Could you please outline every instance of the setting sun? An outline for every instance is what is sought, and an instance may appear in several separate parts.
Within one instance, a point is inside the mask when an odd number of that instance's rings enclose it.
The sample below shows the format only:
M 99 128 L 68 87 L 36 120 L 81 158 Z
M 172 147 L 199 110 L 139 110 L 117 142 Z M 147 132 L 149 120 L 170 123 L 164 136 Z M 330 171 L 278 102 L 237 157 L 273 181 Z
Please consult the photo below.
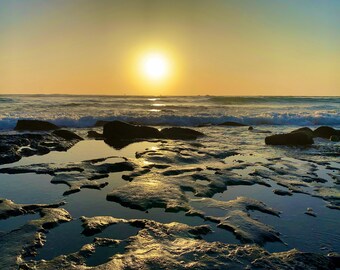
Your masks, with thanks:
M 160 81 L 164 79 L 168 76 L 169 76 L 170 70 L 170 66 L 169 61 L 166 56 L 161 53 L 149 53 L 144 56 L 141 61 L 140 65 L 140 69 L 143 76 L 144 77 L 149 80 L 154 81 Z

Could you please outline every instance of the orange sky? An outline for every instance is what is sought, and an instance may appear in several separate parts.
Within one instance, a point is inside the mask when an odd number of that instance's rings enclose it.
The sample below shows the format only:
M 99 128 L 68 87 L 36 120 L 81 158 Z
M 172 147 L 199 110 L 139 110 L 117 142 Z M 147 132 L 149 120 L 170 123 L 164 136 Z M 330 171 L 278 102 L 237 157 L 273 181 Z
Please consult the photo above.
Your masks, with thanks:
M 340 1 L 294 0 L 281 1 L 255 0 L 221 0 L 208 1 L 200 0 L 172 1 L 158 0 L 132 0 L 128 1 L 98 0 L 24 0 L 0 0 L 0 93 L 41 93 L 133 95 L 273 95 L 340 95 L 340 10 Z M 163 52 L 169 58 L 172 68 L 168 79 L 158 84 L 147 83 L 137 73 L 138 59 L 151 50 Z

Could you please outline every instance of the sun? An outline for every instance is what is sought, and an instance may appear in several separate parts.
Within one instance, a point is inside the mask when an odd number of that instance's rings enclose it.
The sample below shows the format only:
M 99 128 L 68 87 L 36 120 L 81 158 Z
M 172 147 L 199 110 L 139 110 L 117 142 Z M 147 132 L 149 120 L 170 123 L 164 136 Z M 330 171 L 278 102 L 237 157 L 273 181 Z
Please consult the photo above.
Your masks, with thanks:
M 140 64 L 140 70 L 143 77 L 151 81 L 157 82 L 162 81 L 168 77 L 170 73 L 170 64 L 168 59 L 164 54 L 157 52 L 153 52 L 151 53 L 145 54 L 142 58 Z

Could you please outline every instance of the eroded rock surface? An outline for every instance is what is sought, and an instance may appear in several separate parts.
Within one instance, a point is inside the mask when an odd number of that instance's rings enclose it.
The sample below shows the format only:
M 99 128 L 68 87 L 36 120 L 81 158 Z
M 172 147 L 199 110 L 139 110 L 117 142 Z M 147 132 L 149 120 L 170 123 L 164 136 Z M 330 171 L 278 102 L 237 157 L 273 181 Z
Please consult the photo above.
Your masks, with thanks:
M 75 137 L 65 139 L 65 137 L 61 137 L 56 134 L 43 134 L 27 133 L 25 134 L 14 134 L 12 135 L 0 134 L 0 165 L 2 164 L 11 163 L 20 160 L 22 157 L 36 155 L 43 155 L 48 153 L 51 151 L 65 151 L 69 149 L 74 145 L 82 139 Z
M 204 226 L 192 227 L 179 223 L 172 223 L 164 224 L 148 220 L 119 220 L 119 222 L 127 222 L 140 228 L 136 236 L 130 237 L 127 245 L 123 254 L 115 254 L 104 263 L 90 268 L 93 269 L 203 269 L 322 269 L 335 269 L 331 259 L 326 256 L 310 253 L 305 253 L 295 250 L 291 250 L 287 252 L 271 253 L 256 245 L 237 245 L 225 244 L 218 242 L 207 242 L 200 239 L 200 235 L 210 232 Z M 47 270 L 59 267 L 63 269 L 89 269 L 86 265 L 86 258 L 92 256 L 98 247 L 106 245 L 119 243 L 114 239 L 104 239 L 96 238 L 92 244 L 85 245 L 77 252 L 72 254 L 59 256 L 49 261 L 43 260 L 35 262 L 33 261 L 23 263 L 27 269 L 43 269 Z M 92 219 L 84 218 L 84 224 L 85 228 L 89 224 L 103 224 L 98 226 L 108 226 L 107 221 L 112 220 L 108 217 L 93 217 Z M 118 220 L 113 218 L 114 224 Z
M 41 218 L 30 221 L 18 229 L 0 235 L 0 245 L 1 249 L 0 256 L 0 269 L 18 269 L 18 265 L 22 263 L 25 257 L 30 256 L 35 256 L 37 248 L 43 246 L 45 239 L 44 232 L 48 229 L 52 228 L 60 223 L 71 221 L 71 216 L 66 210 L 57 208 L 55 208 L 63 204 L 51 205 L 29 205 L 15 204 L 14 202 L 1 198 L 0 207 L 1 218 L 8 218 L 11 216 L 30 213 L 40 213 Z
M 267 206 L 262 202 L 252 199 L 244 197 L 238 197 L 237 199 L 228 201 L 218 201 L 210 198 L 192 199 L 191 201 L 193 209 L 187 213 L 190 215 L 197 215 L 214 222 L 217 222 L 219 227 L 232 231 L 243 243 L 256 243 L 262 245 L 267 242 L 281 241 L 279 237 L 279 233 L 272 228 L 250 217 L 249 212 L 251 210 L 255 210 L 272 215 L 279 216 L 279 212 Z M 209 216 L 209 211 L 214 209 L 218 209 L 222 214 L 219 216 Z
M 101 183 L 96 180 L 108 177 L 109 173 L 134 170 L 135 166 L 134 164 L 122 158 L 111 156 L 112 157 L 83 161 L 84 162 L 61 164 L 45 163 L 21 166 L 4 168 L 0 169 L 0 173 L 15 174 L 29 173 L 48 174 L 53 176 L 51 182 L 56 184 L 61 183 L 68 185 L 70 189 L 64 193 L 65 195 L 77 192 L 82 188 L 94 188 L 99 189 L 107 185 L 107 182 Z M 110 159 L 113 159 L 117 162 L 109 162 Z
M 0 198 L 0 219 L 4 219 L 8 218 L 12 216 L 25 215 L 23 214 L 33 213 L 41 210 L 45 208 L 55 208 L 65 204 L 63 202 L 56 204 L 17 204 L 10 200 L 6 199 Z

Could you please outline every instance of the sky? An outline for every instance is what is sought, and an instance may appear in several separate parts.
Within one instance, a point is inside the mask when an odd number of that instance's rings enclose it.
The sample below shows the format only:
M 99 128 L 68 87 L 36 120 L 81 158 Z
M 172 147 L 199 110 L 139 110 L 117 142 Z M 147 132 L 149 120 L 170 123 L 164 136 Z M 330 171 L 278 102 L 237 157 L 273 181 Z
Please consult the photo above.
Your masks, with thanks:
M 340 96 L 340 0 L 129 0 L 0 0 L 0 94 L 92 94 L 125 95 L 260 95 Z M 144 55 L 155 51 L 164 55 L 170 65 L 168 77 L 156 82 L 148 80 L 138 69 L 139 61 Z

